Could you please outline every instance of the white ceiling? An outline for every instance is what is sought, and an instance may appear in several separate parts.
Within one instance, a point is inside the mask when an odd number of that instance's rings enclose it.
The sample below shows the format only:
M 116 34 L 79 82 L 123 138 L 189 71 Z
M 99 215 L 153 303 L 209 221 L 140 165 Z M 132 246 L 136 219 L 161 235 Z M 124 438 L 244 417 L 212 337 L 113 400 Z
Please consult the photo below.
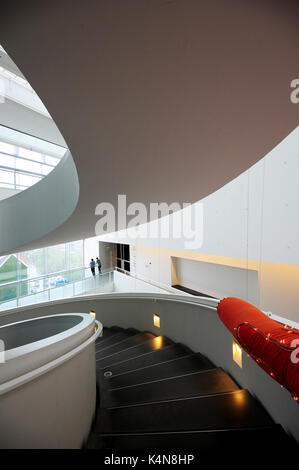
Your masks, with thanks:
M 71 151 L 77 167 L 80 184 L 80 196 L 77 208 L 66 223 L 40 240 L 25 247 L 30 248 L 93 236 L 97 217 L 94 213 L 96 205 L 103 201 L 115 203 L 118 194 L 126 194 L 129 202 L 194 202 L 223 186 L 265 155 L 297 126 L 299 106 L 290 102 L 290 81 L 298 76 L 298 2 L 265 0 L 254 1 L 228 0 L 173 0 L 87 0 L 83 1 L 55 0 L 48 2 L 15 0 L 1 5 L 0 41 L 44 103 L 57 125 Z

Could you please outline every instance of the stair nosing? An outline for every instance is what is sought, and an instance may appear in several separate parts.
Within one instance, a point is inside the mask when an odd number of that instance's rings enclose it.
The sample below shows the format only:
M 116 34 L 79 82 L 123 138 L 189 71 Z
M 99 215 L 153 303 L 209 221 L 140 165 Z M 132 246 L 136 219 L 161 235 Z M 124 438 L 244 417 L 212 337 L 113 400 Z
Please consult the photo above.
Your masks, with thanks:
M 100 336 L 95 342 L 95 346 L 103 345 L 104 344 L 105 346 L 105 342 L 108 341 L 115 336 L 121 334 L 119 333 L 124 333 L 120 331 L 118 332 L 116 332 L 110 336 L 106 338 L 103 337 L 105 336 Z M 112 344 L 116 344 L 118 343 L 114 343 Z M 102 338 L 104 339 L 101 339 Z
M 153 338 L 149 338 L 142 342 L 143 343 L 137 344 L 136 344 L 127 348 L 121 350 L 106 356 L 100 359 L 96 359 L 96 362 L 98 362 L 105 359 L 110 357 L 116 354 L 127 351 L 135 347 L 137 347 L 151 340 L 155 339 L 155 337 Z M 115 343 L 118 344 L 120 343 Z M 134 358 L 129 358 L 132 359 Z M 108 367 L 110 366 L 105 366 Z M 138 357 L 137 355 L 136 357 Z
M 170 376 L 172 377 L 166 377 L 141 383 L 133 384 L 121 387 L 111 388 L 113 389 L 107 389 L 107 392 L 109 392 L 122 389 L 131 388 L 154 383 L 161 382 L 174 379 L 193 375 L 198 374 L 200 374 L 213 371 L 214 370 L 223 370 L 220 368 L 215 367 L 210 369 L 202 370 L 198 370 L 194 372 L 184 373 L 180 375 Z
M 138 333 L 134 335 L 132 335 L 127 337 L 122 340 L 112 344 L 104 348 L 100 349 L 97 351 L 95 351 L 95 355 L 96 354 L 100 352 L 103 351 L 122 343 L 123 342 L 135 337 L 139 335 L 141 335 L 144 333 Z
M 218 396 L 228 395 L 238 393 L 242 391 L 247 391 L 244 389 L 241 389 L 232 391 L 225 392 L 221 392 L 210 394 L 201 395 L 189 396 L 178 398 L 168 399 L 155 401 L 153 402 L 145 402 L 133 404 L 125 405 L 121 405 L 110 407 L 100 408 L 100 410 L 108 411 L 111 410 L 126 408 L 141 406 L 154 405 L 162 403 L 167 403 L 171 402 L 188 400 L 197 399 L 201 399 L 213 397 Z
M 106 437 L 139 436 L 163 435 L 176 434 L 192 434 L 211 433 L 220 432 L 249 431 L 257 429 L 259 430 L 264 429 L 272 429 L 276 427 L 275 423 L 272 425 L 263 425 L 243 426 L 231 428 L 219 428 L 211 429 L 193 430 L 163 431 L 141 432 L 137 432 L 127 433 L 129 432 L 121 433 L 110 433 L 94 432 L 94 437 Z
M 185 356 L 182 356 L 171 359 L 166 361 L 162 361 L 142 367 L 135 369 L 134 369 L 114 375 L 111 377 L 104 379 L 107 380 L 134 372 L 135 372 L 153 367 L 160 366 L 158 365 L 164 364 L 178 360 L 183 359 L 194 356 L 199 353 L 192 353 L 194 354 L 189 354 Z M 157 351 L 153 351 L 151 352 L 155 352 Z
M 100 366 L 98 369 L 99 370 L 103 370 L 110 367 L 129 361 L 133 359 L 137 359 L 137 358 L 151 354 L 153 354 L 165 349 L 170 348 L 168 347 L 172 347 L 176 344 L 169 344 L 171 345 L 164 346 L 156 350 L 145 353 L 138 355 L 133 358 L 126 359 L 109 365 L 101 368 Z M 115 376 L 112 377 L 116 377 L 116 374 Z M 128 372 L 130 372 L 129 370 Z M 121 375 L 120 373 L 119 375 Z
M 134 336 L 136 335 L 131 335 L 130 337 L 130 335 L 125 338 L 121 339 L 121 340 L 108 345 L 103 348 L 101 348 L 95 351 L 95 353 L 96 353 L 102 350 L 106 350 L 107 349 L 124 341 L 125 341 L 133 336 Z M 107 338 L 106 341 L 107 341 L 111 338 Z M 113 334 L 112 337 L 114 336 Z M 102 343 L 97 343 L 100 344 Z
M 111 338 L 117 334 L 121 333 L 122 332 L 126 331 L 125 329 L 121 329 L 111 332 L 111 335 L 106 338 L 104 335 L 105 335 L 104 329 L 105 330 L 112 330 L 109 328 L 103 327 L 102 332 L 102 336 L 101 336 L 95 341 L 99 341 L 102 337 L 104 339 L 101 341 L 105 341 L 109 339 L 110 338 Z

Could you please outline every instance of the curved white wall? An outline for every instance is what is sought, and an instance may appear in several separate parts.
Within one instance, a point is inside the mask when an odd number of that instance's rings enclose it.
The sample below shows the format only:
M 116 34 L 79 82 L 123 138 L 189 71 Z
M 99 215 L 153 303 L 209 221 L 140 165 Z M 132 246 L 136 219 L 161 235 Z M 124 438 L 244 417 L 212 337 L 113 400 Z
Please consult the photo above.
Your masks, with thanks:
M 65 140 L 59 131 L 54 121 L 51 119 L 25 107 L 19 104 L 6 99 L 4 103 L 1 103 L 0 110 L 0 124 L 2 125 L 39 138 L 64 147 L 67 147 Z
M 14 449 L 22 448 L 41 449 L 51 449 L 81 448 L 88 437 L 92 420 L 95 412 L 96 392 L 95 361 L 94 345 L 90 345 L 79 354 L 39 378 L 25 384 L 21 387 L 0 397 L 0 412 L 2 427 L 0 442 L 0 447 Z
M 0 200 L 3 200 L 15 195 L 16 194 L 17 194 L 22 190 L 8 188 L 4 188 L 0 187 Z
M 0 415 L 1 423 L 0 448 L 20 449 L 27 448 L 81 448 L 87 439 L 95 412 L 96 398 L 96 374 L 94 342 L 102 330 L 102 325 L 98 323 L 96 332 L 94 318 L 90 315 L 78 314 L 56 315 L 9 324 L 0 329 L 0 336 L 9 349 L 5 353 L 5 362 L 0 363 L 1 382 L 0 387 Z
M 47 234 L 59 226 L 68 219 L 73 212 L 77 204 L 79 195 L 79 182 L 76 168 L 71 154 L 68 150 L 60 162 L 51 173 L 33 186 L 22 192 L 7 199 L 0 201 L 0 253 L 15 251 L 27 243 L 38 239 Z

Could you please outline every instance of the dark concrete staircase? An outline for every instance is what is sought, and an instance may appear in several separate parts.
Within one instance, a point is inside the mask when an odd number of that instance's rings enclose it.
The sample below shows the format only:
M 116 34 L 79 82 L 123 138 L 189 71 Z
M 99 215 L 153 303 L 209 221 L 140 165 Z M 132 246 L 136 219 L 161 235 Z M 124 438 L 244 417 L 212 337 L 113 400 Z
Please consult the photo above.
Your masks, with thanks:
M 276 443 L 291 451 L 295 445 L 288 437 L 280 426 L 275 424 L 259 402 L 250 395 L 248 391 L 240 389 L 230 376 L 221 369 L 216 367 L 205 357 L 199 353 L 193 353 L 190 349 L 163 336 L 156 336 L 147 332 L 141 333 L 133 329 L 112 328 L 104 329 L 103 337 L 96 341 L 96 351 L 97 377 L 99 395 L 96 418 L 86 447 L 92 449 L 103 448 L 110 449 L 185 448 L 201 450 L 210 450 L 233 449 L 237 445 L 248 445 L 257 449 L 264 449 L 266 444 L 273 447 Z

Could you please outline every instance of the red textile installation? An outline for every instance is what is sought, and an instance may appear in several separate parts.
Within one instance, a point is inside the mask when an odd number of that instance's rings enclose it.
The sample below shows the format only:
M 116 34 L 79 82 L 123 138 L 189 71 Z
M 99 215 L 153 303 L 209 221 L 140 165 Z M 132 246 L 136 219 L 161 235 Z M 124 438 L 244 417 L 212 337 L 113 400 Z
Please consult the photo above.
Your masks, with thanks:
M 299 331 L 289 326 L 273 320 L 266 316 L 262 311 L 250 304 L 240 299 L 230 297 L 222 300 L 218 305 L 217 311 L 220 319 L 233 335 L 242 347 L 257 363 L 261 367 L 273 378 L 288 390 L 289 390 L 295 400 L 298 401 L 299 393 Z

